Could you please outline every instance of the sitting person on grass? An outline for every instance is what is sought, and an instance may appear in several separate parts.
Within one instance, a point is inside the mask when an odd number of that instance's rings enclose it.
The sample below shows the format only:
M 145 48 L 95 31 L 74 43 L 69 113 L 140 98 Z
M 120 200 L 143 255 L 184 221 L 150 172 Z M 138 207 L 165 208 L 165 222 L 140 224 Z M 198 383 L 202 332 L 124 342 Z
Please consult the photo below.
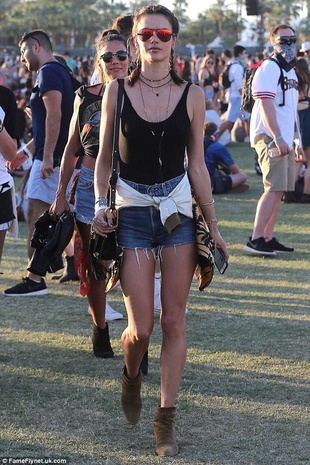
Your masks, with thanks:
M 244 192 L 250 187 L 245 183 L 247 179 L 247 175 L 239 169 L 238 165 L 234 161 L 231 155 L 225 146 L 221 144 L 217 141 L 219 131 L 217 125 L 212 122 L 206 122 L 204 125 L 204 156 L 206 165 L 208 169 L 212 184 L 213 192 L 215 194 L 221 194 L 229 191 L 234 192 Z

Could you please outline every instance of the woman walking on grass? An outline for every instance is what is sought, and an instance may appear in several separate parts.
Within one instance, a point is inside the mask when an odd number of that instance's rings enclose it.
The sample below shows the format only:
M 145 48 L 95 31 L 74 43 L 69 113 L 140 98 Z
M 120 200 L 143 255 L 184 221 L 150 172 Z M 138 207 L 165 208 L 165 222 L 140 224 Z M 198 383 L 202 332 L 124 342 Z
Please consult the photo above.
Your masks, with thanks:
M 83 148 L 83 160 L 75 194 L 75 202 L 76 222 L 82 241 L 86 267 L 84 287 L 87 288 L 87 295 L 89 306 L 93 321 L 93 332 L 92 339 L 94 356 L 102 358 L 110 358 L 114 356 L 110 341 L 108 325 L 106 321 L 106 306 L 105 281 L 96 280 L 91 270 L 90 259 L 88 254 L 91 226 L 94 215 L 95 200 L 94 195 L 94 183 L 93 185 L 95 163 L 99 148 L 99 131 L 102 97 L 107 83 L 118 77 L 124 77 L 128 75 L 129 61 L 126 39 L 119 34 L 116 29 L 102 31 L 97 44 L 96 68 L 100 82 L 94 85 L 81 87 L 77 92 L 74 104 L 74 112 L 71 122 L 68 140 L 62 160 L 59 183 L 55 201 L 50 209 L 59 215 L 69 207 L 66 197 L 66 189 L 76 165 L 79 148 Z M 110 313 L 114 311 L 110 307 Z
M 161 298 L 162 308 L 160 320 L 163 338 L 160 358 L 161 388 L 160 404 L 156 411 L 154 426 L 157 454 L 163 456 L 178 454 L 178 448 L 175 435 L 175 403 L 186 359 L 186 327 L 185 308 L 196 263 L 195 234 L 192 212 L 191 187 L 195 193 L 216 244 L 227 253 L 225 244 L 217 228 L 209 176 L 203 159 L 203 129 L 205 109 L 203 90 L 179 78 L 174 70 L 174 49 L 179 29 L 178 21 L 171 11 L 160 5 L 147 5 L 134 16 L 133 35 L 137 51 L 137 67 L 125 81 L 120 134 L 120 173 L 117 185 L 117 204 L 119 208 L 118 242 L 124 253 L 121 269 L 121 283 L 128 315 L 128 326 L 123 332 L 121 340 L 125 358 L 125 365 L 123 370 L 121 403 L 126 418 L 132 424 L 138 423 L 141 411 L 141 374 L 139 367 L 144 353 L 148 347 L 154 323 L 154 277 L 156 258 L 159 257 L 162 276 Z M 103 208 L 95 214 L 93 225 L 98 234 L 107 235 L 113 228 L 112 218 L 105 207 L 111 164 L 114 118 L 119 82 L 114 81 L 109 84 L 104 95 L 100 137 L 100 147 L 95 169 L 95 187 L 96 199 Z M 188 176 L 184 168 L 185 152 L 188 158 Z

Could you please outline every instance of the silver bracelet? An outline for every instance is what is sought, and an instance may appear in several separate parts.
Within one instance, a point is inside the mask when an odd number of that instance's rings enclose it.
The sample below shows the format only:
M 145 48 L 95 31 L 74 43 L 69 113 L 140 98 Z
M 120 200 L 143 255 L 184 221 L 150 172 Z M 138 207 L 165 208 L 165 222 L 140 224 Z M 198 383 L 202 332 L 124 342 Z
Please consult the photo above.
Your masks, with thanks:
M 100 206 L 105 205 L 107 208 L 108 203 L 107 198 L 103 196 L 99 196 L 99 198 L 98 196 L 95 202 L 95 205 L 99 205 Z

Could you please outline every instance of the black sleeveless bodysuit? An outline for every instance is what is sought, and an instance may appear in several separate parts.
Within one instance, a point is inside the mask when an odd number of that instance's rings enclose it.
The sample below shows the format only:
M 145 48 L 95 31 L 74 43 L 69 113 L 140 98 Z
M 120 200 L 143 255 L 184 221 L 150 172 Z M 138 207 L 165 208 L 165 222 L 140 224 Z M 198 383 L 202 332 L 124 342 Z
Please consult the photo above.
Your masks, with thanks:
M 174 111 L 165 121 L 156 123 L 150 123 L 139 116 L 134 109 L 125 91 L 124 92 L 124 103 L 121 116 L 120 147 L 120 176 L 124 179 L 138 183 L 150 185 L 157 183 L 161 183 L 174 178 L 184 173 L 184 167 L 185 149 L 188 143 L 190 128 L 190 122 L 187 110 L 186 104 L 189 87 L 192 83 L 188 83 Z

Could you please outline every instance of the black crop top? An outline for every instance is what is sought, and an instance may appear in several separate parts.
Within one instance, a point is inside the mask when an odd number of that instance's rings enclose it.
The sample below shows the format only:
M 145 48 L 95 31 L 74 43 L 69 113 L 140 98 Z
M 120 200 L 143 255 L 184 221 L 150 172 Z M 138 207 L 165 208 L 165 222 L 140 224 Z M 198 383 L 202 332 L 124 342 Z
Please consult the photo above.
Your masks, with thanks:
M 203 85 L 206 86 L 212 86 L 212 83 L 214 79 L 213 78 L 212 74 L 208 74 L 210 75 L 203 81 Z
M 120 174 L 122 178 L 135 182 L 149 185 L 157 183 L 161 183 L 174 178 L 184 173 L 184 167 L 185 149 L 188 143 L 190 128 L 190 122 L 186 105 L 188 91 L 191 83 L 188 83 L 174 111 L 165 121 L 156 123 L 150 123 L 139 116 L 134 109 L 125 91 L 124 92 L 124 103 L 121 116 L 120 147 Z
M 83 86 L 78 89 L 77 94 L 81 99 L 81 103 L 79 109 L 78 121 L 81 144 L 84 150 L 84 154 L 93 158 L 97 157 L 99 149 L 99 133 L 101 114 L 102 93 L 103 85 L 100 89 L 98 95 L 89 92 L 86 86 Z
M 214 80 L 214 76 L 211 74 L 210 73 L 208 77 L 204 79 L 204 81 L 203 85 L 205 86 L 212 85 L 212 84 Z

